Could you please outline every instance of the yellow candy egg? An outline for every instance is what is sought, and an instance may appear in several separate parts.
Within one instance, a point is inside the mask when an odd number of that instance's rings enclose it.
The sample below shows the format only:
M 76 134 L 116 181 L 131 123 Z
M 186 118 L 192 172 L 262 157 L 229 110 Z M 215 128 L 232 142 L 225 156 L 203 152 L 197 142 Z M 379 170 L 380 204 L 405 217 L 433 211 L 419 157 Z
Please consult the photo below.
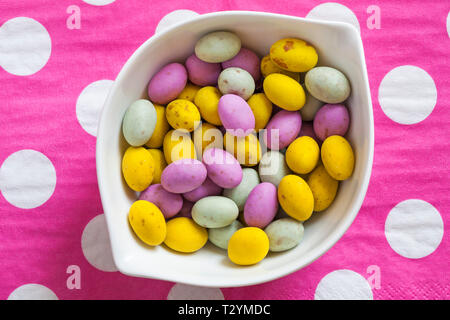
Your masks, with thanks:
M 320 212 L 328 208 L 334 200 L 338 189 L 339 182 L 331 177 L 326 170 L 324 166 L 321 163 L 309 176 L 307 182 L 312 192 L 314 199 L 314 211 Z
M 254 115 L 255 119 L 255 130 L 258 131 L 261 129 L 265 128 L 271 116 L 272 112 L 272 104 L 270 100 L 266 96 L 264 93 L 258 93 L 252 95 L 247 102 L 251 109 Z
M 193 103 L 188 100 L 184 99 L 176 99 L 167 105 L 166 113 L 166 117 L 170 125 L 175 129 L 183 129 L 192 132 L 200 123 L 200 114 L 197 108 Z
M 281 181 L 278 187 L 278 199 L 282 208 L 288 215 L 297 220 L 304 221 L 310 218 L 314 208 L 314 198 L 310 188 L 304 179 L 296 175 L 286 175 Z
M 267 76 L 263 82 L 263 86 L 265 94 L 270 101 L 281 108 L 289 111 L 293 111 L 300 110 L 304 106 L 305 102 L 305 93 L 301 85 L 297 82 L 291 78 L 285 75 L 277 73 L 274 73 Z
M 244 137 L 237 137 L 225 132 L 224 141 L 224 145 L 225 149 L 235 157 L 241 165 L 248 166 L 254 166 L 258 164 L 262 155 L 260 143 L 258 139 L 255 135 L 251 134 Z
M 166 236 L 166 224 L 164 216 L 158 207 L 152 203 L 144 200 L 139 200 L 134 202 L 129 211 L 128 219 L 131 226 L 137 237 L 147 244 L 152 246 L 156 246 L 162 243 Z
M 154 104 L 155 110 L 156 108 L 157 120 L 156 125 L 153 133 L 150 139 L 146 144 L 149 148 L 159 148 L 162 146 L 164 137 L 167 132 L 170 128 L 166 118 L 165 112 L 165 107 L 160 105 Z
M 284 74 L 290 77 L 299 83 L 300 79 L 300 74 L 298 73 L 288 71 L 283 69 L 279 67 L 270 59 L 270 55 L 266 55 L 261 61 L 261 65 L 260 69 L 263 76 L 266 77 L 270 74 L 275 73 L 279 73 Z
M 270 57 L 273 62 L 282 69 L 294 72 L 305 72 L 315 67 L 318 61 L 318 56 L 315 49 L 303 40 L 294 38 L 285 38 L 276 42 L 271 46 L 270 53 Z
M 203 119 L 210 123 L 214 125 L 223 125 L 219 117 L 218 110 L 218 103 L 221 96 L 221 92 L 216 88 L 211 86 L 207 86 L 200 89 L 197 93 L 195 99 L 195 104 L 198 108 Z
M 159 184 L 161 181 L 161 176 L 162 172 L 167 165 L 164 155 L 162 151 L 158 149 L 148 149 L 148 151 L 152 156 L 154 163 L 154 176 L 152 182 L 152 184 Z
M 321 150 L 321 158 L 325 168 L 331 177 L 337 180 L 345 180 L 351 176 L 354 168 L 355 160 L 353 151 L 351 146 L 348 141 L 344 138 L 340 136 L 335 135 L 329 137 L 323 142 Z
M 246 227 L 238 230 L 232 235 L 228 243 L 228 258 L 234 263 L 240 265 L 253 265 L 264 259 L 269 250 L 269 241 L 268 237 L 264 231 L 255 227 Z
M 122 161 L 122 172 L 125 180 L 127 184 L 132 190 L 140 192 L 146 189 L 151 183 L 153 179 L 154 173 L 154 161 L 150 153 L 145 148 L 141 147 L 129 147 L 125 152 Z
M 192 142 L 190 134 L 186 131 L 180 130 L 171 130 L 164 136 L 163 146 L 163 150 L 165 159 L 168 165 L 175 161 L 188 158 L 192 159 L 196 159 L 197 157 L 194 145 L 194 143 Z
M 216 127 L 204 121 L 194 132 L 194 143 L 197 154 L 199 155 L 203 154 L 204 150 L 208 147 L 213 147 L 222 148 L 223 144 L 223 139 L 222 132 Z
M 208 233 L 206 229 L 196 224 L 192 219 L 185 217 L 179 217 L 169 220 L 167 223 L 167 234 L 164 243 L 170 248 L 176 251 L 180 252 L 189 253 L 194 252 L 202 248 L 206 243 L 208 239 Z
M 194 102 L 195 97 L 200 88 L 202 88 L 189 82 L 179 95 L 177 98 L 179 99 L 183 99 L 188 100 L 192 102 Z
M 293 141 L 288 147 L 286 151 L 286 162 L 289 168 L 296 173 L 301 174 L 306 174 L 310 172 L 315 168 L 317 164 L 319 159 L 319 155 L 320 151 L 317 142 L 309 136 L 302 136 Z

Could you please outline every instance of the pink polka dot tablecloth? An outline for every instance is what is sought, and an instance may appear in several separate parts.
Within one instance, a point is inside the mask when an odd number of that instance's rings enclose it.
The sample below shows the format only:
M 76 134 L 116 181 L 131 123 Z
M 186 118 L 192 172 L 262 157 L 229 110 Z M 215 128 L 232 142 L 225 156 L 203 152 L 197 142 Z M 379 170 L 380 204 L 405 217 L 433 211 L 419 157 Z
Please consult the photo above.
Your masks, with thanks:
M 442 0 L 376 0 L 344 0 L 333 2 L 302 0 L 259 1 L 255 0 L 204 1 L 76 0 L 0 0 L 0 299 L 364 299 L 450 299 L 450 266 L 450 89 L 450 2 Z M 375 151 L 373 171 L 367 195 L 357 218 L 339 242 L 323 256 L 307 267 L 281 279 L 250 287 L 221 289 L 201 288 L 155 280 L 128 277 L 118 272 L 113 261 L 98 189 L 95 166 L 96 129 L 103 102 L 116 76 L 127 59 L 145 40 L 178 21 L 192 18 L 199 14 L 224 10 L 247 10 L 273 12 L 315 19 L 344 21 L 353 24 L 360 32 L 364 45 L 374 110 L 375 132 Z

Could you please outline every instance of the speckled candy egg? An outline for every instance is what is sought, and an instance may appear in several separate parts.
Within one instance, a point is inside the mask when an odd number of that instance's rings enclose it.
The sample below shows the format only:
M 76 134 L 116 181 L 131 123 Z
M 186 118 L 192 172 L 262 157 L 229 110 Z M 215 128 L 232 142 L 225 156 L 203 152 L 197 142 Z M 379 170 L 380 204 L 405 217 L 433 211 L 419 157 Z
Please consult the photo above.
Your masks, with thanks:
M 245 203 L 251 191 L 255 187 L 260 183 L 260 180 L 258 174 L 255 169 L 249 168 L 243 168 L 242 171 L 242 179 L 240 183 L 235 188 L 224 189 L 223 194 L 225 197 L 229 198 L 235 202 L 238 207 L 239 211 L 243 211 Z
M 289 145 L 286 151 L 286 162 L 290 169 L 296 173 L 301 174 L 307 174 L 313 170 L 316 166 L 319 160 L 320 154 L 320 150 L 318 145 L 316 141 L 312 138 L 307 136 L 303 136 L 296 139 Z
M 334 104 L 340 103 L 346 100 L 350 94 L 351 91 L 350 84 L 346 76 L 340 71 L 336 69 L 328 67 L 317 67 L 307 72 L 305 79 L 305 85 L 308 91 L 317 99 L 324 102 Z
M 278 209 L 277 188 L 272 184 L 267 182 L 263 182 L 256 186 L 250 193 L 245 204 L 244 209 L 244 217 L 245 221 L 248 226 L 253 227 L 263 228 L 267 226 L 274 218 L 277 213 Z
M 288 76 L 298 82 L 300 79 L 300 74 L 295 72 L 291 72 L 283 69 L 279 67 L 270 59 L 270 55 L 266 55 L 261 61 L 261 67 L 260 65 L 261 72 L 264 77 L 266 77 L 270 74 L 275 73 L 280 73 Z
M 283 110 L 275 114 L 269 122 L 266 128 L 266 133 L 264 136 L 264 141 L 268 147 L 273 150 L 279 150 L 287 147 L 290 143 L 296 139 L 299 133 L 301 128 L 302 122 L 301 116 L 299 112 L 294 112 Z
M 157 184 L 155 183 L 160 183 L 161 179 L 161 176 L 162 172 L 167 165 L 163 152 L 159 149 L 147 149 L 147 150 L 151 155 L 153 159 L 154 169 L 154 174 L 153 178 L 152 183 Z
M 185 200 L 183 201 L 183 205 L 178 215 L 180 217 L 186 217 L 190 218 L 192 217 L 191 212 L 192 208 L 194 204 L 195 203 Z
M 201 122 L 201 126 L 197 127 L 193 134 L 193 138 L 196 151 L 198 155 L 202 155 L 205 149 L 213 147 L 221 148 L 223 144 L 223 136 L 221 131 L 216 127 L 206 122 Z
M 231 200 L 225 197 L 219 196 L 210 196 L 201 199 L 197 201 L 194 205 L 192 209 L 192 218 L 198 225 L 209 228 L 219 228 L 224 227 L 232 223 L 238 216 L 239 212 L 238 208 L 235 203 Z
M 340 104 L 326 104 L 318 111 L 314 119 L 314 130 L 316 135 L 320 140 L 324 141 L 328 137 L 334 135 L 344 136 L 347 132 L 349 127 L 350 119 L 349 113 L 347 109 L 344 105 Z
M 166 117 L 170 125 L 175 129 L 183 129 L 189 132 L 194 131 L 196 127 L 200 124 L 200 114 L 197 108 L 193 103 L 188 100 L 182 99 L 176 99 L 168 104 L 166 110 Z
M 193 190 L 199 187 L 205 180 L 207 176 L 207 172 L 205 167 L 200 161 L 193 159 L 181 159 L 173 162 L 165 168 L 162 174 L 161 179 L 161 183 L 164 188 L 168 191 L 174 193 L 185 193 Z
M 212 32 L 207 34 L 198 40 L 195 46 L 195 53 L 198 58 L 206 62 L 211 63 L 220 63 L 231 59 L 238 54 L 241 48 L 241 41 L 238 36 L 233 33 L 224 31 L 218 31 L 216 32 Z
M 264 79 L 263 86 L 264 92 L 269 100 L 276 105 L 283 109 L 290 111 L 295 111 L 299 110 L 304 106 L 305 102 L 305 93 L 302 87 L 299 83 L 288 76 L 278 73 L 274 73 L 269 75 Z
M 241 48 L 238 54 L 231 59 L 221 63 L 224 70 L 231 67 L 235 67 L 240 68 L 245 70 L 251 74 L 256 84 L 259 81 L 261 76 L 260 67 L 260 60 L 257 54 L 250 50 L 246 48 Z
M 340 136 L 329 136 L 323 143 L 321 150 L 321 158 L 324 165 L 327 171 L 331 177 L 337 180 L 345 180 L 351 176 L 354 168 L 355 163 L 355 159 L 352 147 L 346 139 Z
M 128 216 L 128 220 L 133 230 L 139 239 L 148 245 L 155 246 L 160 244 L 164 241 L 167 232 L 165 219 L 159 208 L 155 204 L 142 200 L 138 200 L 131 205 Z
M 221 194 L 223 189 L 214 183 L 208 178 L 206 178 L 202 185 L 195 189 L 189 192 L 183 194 L 183 197 L 188 200 L 192 202 L 195 202 L 205 197 L 210 196 L 217 196 Z
M 176 217 L 167 222 L 167 233 L 165 239 L 163 243 L 171 249 L 180 252 L 187 253 L 191 253 L 196 251 L 202 248 L 206 243 L 208 239 L 208 233 L 206 229 L 202 227 L 195 223 L 192 219 L 185 217 Z
M 150 186 L 139 195 L 139 200 L 145 200 L 150 202 L 156 205 L 161 211 L 166 219 L 170 218 L 174 216 L 181 210 L 183 203 L 183 199 L 181 195 L 169 192 L 164 189 L 161 184 L 155 184 Z
M 240 265 L 253 265 L 264 259 L 269 250 L 269 239 L 263 230 L 255 227 L 246 227 L 240 229 L 233 234 L 228 243 L 228 258 L 234 263 Z
M 196 159 L 197 155 L 195 149 L 194 144 L 191 139 L 189 132 L 182 130 L 170 130 L 165 136 L 163 142 L 163 148 L 165 160 L 169 164 L 180 159 Z
M 279 184 L 283 177 L 292 173 L 285 161 L 285 156 L 281 152 L 272 150 L 265 153 L 262 157 L 260 161 L 259 168 L 259 174 L 261 181 L 265 182 L 269 182 L 278 187 Z
M 254 166 L 258 164 L 260 160 L 262 153 L 260 143 L 256 135 L 250 134 L 244 137 L 237 137 L 226 133 L 223 139 L 225 148 L 229 153 L 233 154 L 240 164 L 246 166 Z
M 311 190 L 306 182 L 300 177 L 296 175 L 286 175 L 281 181 L 278 187 L 278 199 L 281 206 L 286 213 L 293 218 L 299 221 L 304 221 L 310 218 L 312 214 L 314 206 L 314 198 Z
M 183 90 L 178 96 L 177 98 L 180 99 L 184 99 L 194 102 L 197 93 L 201 88 L 201 87 L 188 82 Z
M 193 83 L 200 86 L 212 86 L 217 84 L 218 78 L 222 70 L 220 63 L 209 63 L 201 60 L 193 53 L 186 61 L 185 65 L 188 73 L 189 80 Z
M 242 169 L 238 161 L 229 153 L 224 150 L 217 148 L 209 148 L 204 151 L 203 157 L 203 162 L 207 170 L 208 176 L 215 184 L 223 188 L 233 188 L 237 186 L 241 182 L 242 178 Z
M 313 124 L 313 122 L 309 121 L 303 121 L 302 124 L 301 131 L 300 129 L 299 137 L 306 136 L 308 136 L 312 138 L 317 142 L 320 147 L 322 142 L 318 137 L 317 137 L 314 131 Z
M 255 125 L 255 118 L 252 111 L 250 107 L 244 99 L 239 96 L 232 94 L 226 94 L 220 98 L 218 105 L 218 110 L 220 119 L 223 125 L 227 131 L 236 136 L 243 137 L 250 133 L 250 131 L 254 129 Z
M 195 104 L 198 108 L 203 119 L 210 123 L 214 125 L 222 125 L 219 115 L 218 110 L 218 104 L 221 97 L 222 96 L 220 92 L 217 88 L 211 86 L 207 86 L 200 89 L 196 95 L 195 100 L 194 99 Z
M 165 111 L 165 106 L 155 105 L 156 114 L 157 116 L 156 125 L 150 139 L 144 144 L 150 148 L 159 148 L 162 146 L 164 138 L 165 135 L 170 128 L 166 118 Z
M 237 220 L 234 220 L 230 225 L 220 228 L 212 228 L 208 230 L 208 237 L 209 241 L 218 247 L 226 250 L 228 248 L 228 244 L 229 240 L 231 237 L 235 232 L 243 227 L 242 223 Z
M 159 104 L 164 105 L 173 100 L 182 92 L 186 85 L 187 81 L 187 72 L 185 68 L 182 64 L 178 63 L 172 63 L 167 65 L 158 71 L 152 78 L 149 83 L 148 88 L 148 95 L 151 101 Z
M 243 69 L 234 67 L 230 67 L 222 71 L 219 76 L 218 81 L 218 87 L 222 94 L 233 94 L 238 95 L 245 100 L 247 100 L 251 97 L 254 92 L 255 88 L 255 82 L 253 78 L 250 73 Z
M 324 166 L 321 163 L 309 176 L 307 182 L 313 194 L 314 198 L 314 211 L 320 212 L 328 208 L 334 200 L 338 189 L 339 182 L 331 177 L 326 170 Z
M 125 180 L 127 184 L 132 190 L 140 192 L 146 189 L 151 183 L 153 179 L 154 171 L 154 161 L 150 153 L 145 148 L 141 147 L 129 147 L 125 152 L 122 161 L 122 172 Z
M 141 98 L 130 105 L 124 115 L 122 126 L 123 135 L 128 143 L 133 146 L 142 146 L 148 141 L 154 132 L 157 121 L 157 113 L 153 104 L 149 101 Z
M 293 72 L 305 72 L 315 67 L 318 61 L 318 56 L 315 49 L 303 40 L 294 38 L 285 38 L 279 40 L 272 45 L 270 51 L 270 59 L 281 68 Z
M 271 222 L 264 230 L 267 235 L 269 239 L 269 250 L 273 252 L 280 252 L 285 251 L 291 249 L 295 247 L 302 241 L 304 233 L 304 228 L 302 223 L 291 218 L 284 218 Z

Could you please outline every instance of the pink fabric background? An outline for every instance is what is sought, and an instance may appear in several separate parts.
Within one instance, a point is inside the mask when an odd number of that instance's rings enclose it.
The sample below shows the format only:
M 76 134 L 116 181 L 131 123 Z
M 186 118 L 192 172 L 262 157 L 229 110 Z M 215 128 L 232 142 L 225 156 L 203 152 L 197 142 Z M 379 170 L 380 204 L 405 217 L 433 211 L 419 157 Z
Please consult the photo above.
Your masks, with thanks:
M 0 164 L 11 154 L 22 149 L 38 150 L 51 159 L 57 174 L 56 188 L 50 199 L 38 208 L 26 210 L 14 207 L 0 196 L 0 299 L 6 299 L 15 288 L 27 283 L 39 283 L 53 290 L 60 299 L 165 299 L 173 283 L 128 277 L 117 272 L 103 272 L 91 266 L 85 258 L 81 249 L 81 235 L 87 223 L 102 212 L 95 171 L 95 138 L 84 131 L 76 118 L 76 100 L 85 86 L 100 79 L 114 79 L 127 59 L 154 31 L 161 17 L 177 9 L 188 9 L 201 13 L 225 10 L 249 10 L 275 12 L 303 17 L 314 7 L 323 1 L 308 0 L 267 2 L 254 0 L 238 1 L 209 1 L 201 0 L 153 1 L 119 0 L 105 6 L 93 6 L 78 0 L 0 0 L 0 24 L 19 16 L 31 17 L 44 25 L 52 39 L 51 57 L 44 68 L 31 76 L 15 76 L 0 69 Z M 446 19 L 450 7 L 447 1 L 337 0 L 353 11 L 359 20 L 365 50 L 373 103 L 375 126 L 375 153 L 372 177 L 365 201 L 355 221 L 339 242 L 323 256 L 309 266 L 284 278 L 252 287 L 221 289 L 226 299 L 313 299 L 317 284 L 327 274 L 338 269 L 350 269 L 368 278 L 367 268 L 371 265 L 379 265 L 381 273 L 381 289 L 373 289 L 374 299 L 449 299 L 450 232 L 449 228 L 450 190 L 450 122 L 449 57 L 450 41 L 446 29 Z M 401 201 L 415 198 L 422 199 L 432 204 L 440 213 L 444 222 L 444 234 L 441 244 L 433 253 L 422 259 L 406 259 L 392 250 L 384 234 L 385 220 L 390 210 Z M 426 70 L 435 82 L 438 94 L 437 103 L 431 115 L 416 125 L 400 125 L 389 119 L 381 110 L 378 100 L 378 87 L 385 74 L 399 65 L 414 65 Z M 66 286 L 66 267 L 77 264 L 82 270 L 82 289 L 70 291 Z M 381 9 L 381 30 L 368 30 L 366 7 L 376 3 Z M 82 26 L 80 30 L 69 30 L 66 26 L 68 5 L 80 6 Z

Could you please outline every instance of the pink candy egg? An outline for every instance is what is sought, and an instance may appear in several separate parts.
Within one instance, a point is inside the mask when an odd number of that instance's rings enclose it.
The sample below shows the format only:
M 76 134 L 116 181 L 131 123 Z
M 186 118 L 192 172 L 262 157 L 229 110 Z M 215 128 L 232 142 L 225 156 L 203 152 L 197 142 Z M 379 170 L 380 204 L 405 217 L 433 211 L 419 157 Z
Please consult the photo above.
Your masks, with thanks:
M 223 189 L 219 186 L 217 185 L 208 178 L 206 178 L 206 179 L 202 185 L 195 189 L 189 192 L 183 194 L 184 198 L 190 201 L 195 202 L 205 197 L 210 196 L 216 196 L 220 195 Z
M 161 183 L 165 190 L 174 193 L 185 193 L 194 190 L 203 184 L 207 176 L 207 171 L 204 165 L 200 161 L 193 159 L 181 159 L 173 162 L 164 169 L 161 176 Z
M 344 136 L 348 130 L 350 121 L 350 117 L 347 108 L 342 104 L 327 104 L 319 109 L 314 118 L 314 131 L 318 138 L 323 141 L 328 137 L 334 135 Z
M 165 66 L 156 73 L 152 78 L 149 83 L 148 88 L 148 95 L 151 101 L 155 103 L 162 104 L 166 104 L 171 101 L 175 99 L 182 91 L 186 85 L 187 81 L 187 72 L 185 68 L 182 64 L 178 63 L 172 63 Z
M 183 199 L 181 195 L 169 192 L 164 189 L 161 184 L 152 184 L 145 190 L 140 194 L 139 200 L 145 200 L 151 202 L 157 206 L 161 211 L 166 219 L 171 217 L 177 214 L 181 210 L 183 203 Z
M 186 61 L 185 65 L 188 73 L 189 80 L 193 83 L 199 86 L 216 86 L 218 78 L 222 70 L 220 63 L 208 63 L 201 60 L 193 53 Z
M 218 109 L 219 117 L 224 127 L 230 134 L 241 137 L 248 135 L 255 127 L 255 118 L 253 113 L 250 107 L 244 99 L 237 95 L 231 94 L 226 94 L 221 97 L 218 104 Z
M 276 215 L 278 211 L 278 207 L 277 188 L 272 184 L 268 182 L 263 182 L 254 187 L 250 193 L 246 201 L 244 208 L 244 219 L 246 223 L 249 227 L 253 227 L 264 228 L 273 220 Z
M 208 178 L 217 185 L 223 188 L 233 188 L 237 186 L 241 182 L 243 174 L 242 169 L 238 161 L 231 154 L 224 150 L 216 148 L 209 148 L 204 151 L 203 157 L 203 162 L 207 170 Z
M 231 59 L 221 63 L 223 68 L 224 69 L 232 67 L 237 67 L 245 70 L 251 74 L 256 84 L 259 81 L 261 77 L 260 64 L 260 60 L 258 56 L 252 51 L 246 48 L 242 48 L 237 55 Z
M 264 141 L 268 147 L 273 150 L 280 150 L 286 147 L 293 141 L 296 139 L 300 131 L 302 125 L 302 121 L 300 113 L 296 111 L 291 111 L 281 110 L 274 115 L 266 127 L 266 133 L 264 136 Z

